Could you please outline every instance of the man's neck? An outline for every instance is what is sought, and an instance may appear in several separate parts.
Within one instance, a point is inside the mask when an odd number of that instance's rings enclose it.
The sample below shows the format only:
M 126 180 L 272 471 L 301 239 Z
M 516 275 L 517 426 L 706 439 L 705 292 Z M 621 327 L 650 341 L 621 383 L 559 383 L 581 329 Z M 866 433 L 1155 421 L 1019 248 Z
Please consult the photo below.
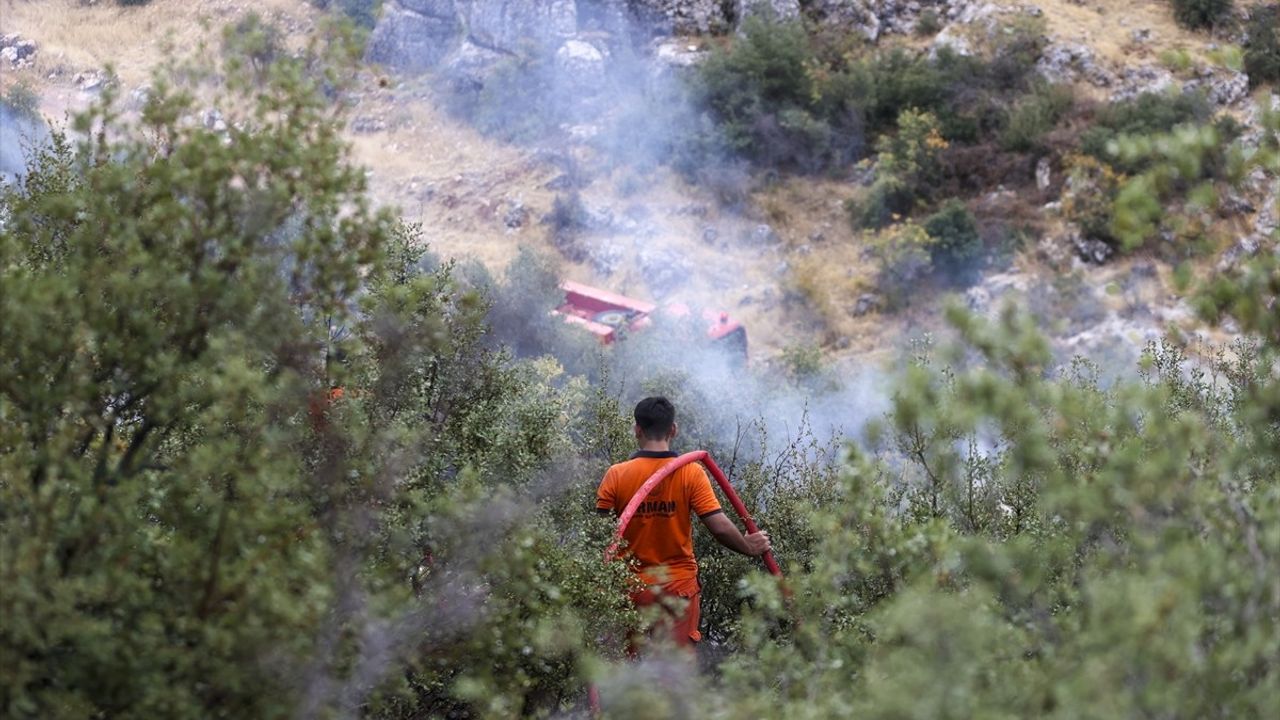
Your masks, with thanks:
M 639 449 L 644 452 L 670 452 L 670 442 L 666 440 L 646 440 L 641 443 Z

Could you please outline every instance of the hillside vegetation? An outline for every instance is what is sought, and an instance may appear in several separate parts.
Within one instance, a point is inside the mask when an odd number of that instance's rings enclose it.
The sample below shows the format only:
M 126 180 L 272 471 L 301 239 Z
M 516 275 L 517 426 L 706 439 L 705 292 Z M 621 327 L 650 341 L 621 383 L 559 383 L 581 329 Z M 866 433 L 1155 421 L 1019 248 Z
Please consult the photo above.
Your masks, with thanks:
M 1052 19 L 1020 14 L 971 51 L 925 49 L 914 37 L 877 42 L 803 23 L 752 20 L 714 46 L 677 88 L 701 119 L 633 166 L 595 167 L 608 153 L 590 142 L 559 155 L 583 162 L 579 194 L 544 186 L 567 172 L 530 162 L 527 148 L 563 132 L 558 123 L 523 125 L 530 137 L 499 139 L 476 105 L 429 111 L 441 134 L 466 143 L 423 159 L 434 171 L 483 150 L 482 184 L 516 188 L 536 177 L 548 221 L 492 240 L 478 260 L 456 251 L 496 213 L 448 224 L 480 200 L 459 188 L 450 207 L 399 213 L 383 192 L 399 186 L 358 161 L 386 148 L 352 126 L 397 95 L 362 63 L 362 30 L 340 17 L 359 2 L 287 6 L 307 29 L 282 30 L 281 17 L 238 15 L 203 48 L 160 56 L 143 94 L 117 76 L 88 91 L 31 84 L 25 97 L 6 69 L 6 108 L 29 116 L 52 96 L 73 111 L 0 194 L 0 711 L 12 718 L 289 717 L 437 718 L 588 717 L 593 686 L 605 717 L 1268 717 L 1280 703 L 1280 260 L 1258 221 L 1279 214 L 1280 110 L 1270 98 L 1268 40 L 1253 27 L 1239 63 L 1264 61 L 1248 115 L 1201 92 L 1141 92 L 1115 99 L 1034 72 Z M 821 323 L 826 349 L 798 330 L 774 356 L 742 367 L 694 349 L 704 329 L 672 322 L 604 351 L 552 316 L 566 248 L 581 250 L 600 234 L 590 202 L 625 174 L 660 207 L 691 186 L 733 227 L 802 227 L 814 207 L 840 218 L 828 237 L 726 249 L 723 262 L 784 259 L 788 299 L 760 316 Z M 624 601 L 633 578 L 625 563 L 601 561 L 614 528 L 593 511 L 595 485 L 606 467 L 633 451 L 630 404 L 660 392 L 677 403 L 683 449 L 708 448 L 723 464 L 773 543 L 784 580 L 698 535 L 706 641 L 696 656 L 660 646 L 639 662 L 623 658 L 628 630 L 650 621 Z M 1141 344 L 1137 361 L 1120 374 L 1088 354 L 1065 358 L 1054 337 L 1093 318 L 1062 314 L 1106 268 L 1135 268 L 1117 303 L 1153 277 L 1228 343 L 1170 335 Z M 864 384 L 831 354 L 852 322 L 876 323 L 897 368 Z M 1057 269 L 1019 303 L 945 304 L 944 292 Z M 1042 241 L 1069 225 L 1092 260 L 1081 269 L 1040 258 Z M 154 4 L 86 8 L 94 16 L 173 21 Z M 417 116 L 392 132 L 405 144 L 424 131 Z M 853 320 L 844 294 L 875 296 Z M 906 323 L 947 331 L 907 341 Z M 1236 16 L 1210 13 L 1211 31 Z

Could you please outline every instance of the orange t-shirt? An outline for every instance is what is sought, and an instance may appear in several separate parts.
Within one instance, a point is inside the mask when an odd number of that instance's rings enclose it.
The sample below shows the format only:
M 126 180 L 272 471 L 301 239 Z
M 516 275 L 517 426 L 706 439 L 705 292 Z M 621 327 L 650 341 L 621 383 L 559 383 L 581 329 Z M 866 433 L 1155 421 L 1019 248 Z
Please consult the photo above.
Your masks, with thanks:
M 625 552 L 638 560 L 641 578 L 648 584 L 669 584 L 696 579 L 698 567 L 693 551 L 692 514 L 702 518 L 722 510 L 709 481 L 701 465 L 694 463 L 684 466 L 658 484 L 646 497 L 624 532 Z M 673 452 L 639 451 L 630 460 L 609 467 L 598 489 L 597 508 L 620 515 L 641 485 L 655 472 L 678 454 Z

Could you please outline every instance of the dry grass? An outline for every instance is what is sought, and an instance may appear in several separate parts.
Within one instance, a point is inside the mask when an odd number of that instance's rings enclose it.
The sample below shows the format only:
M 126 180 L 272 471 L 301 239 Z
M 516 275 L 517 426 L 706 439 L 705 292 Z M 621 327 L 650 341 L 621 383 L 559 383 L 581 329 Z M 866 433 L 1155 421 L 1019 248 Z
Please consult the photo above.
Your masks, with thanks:
M 187 51 L 218 37 L 221 28 L 248 10 L 253 10 L 267 17 L 305 23 L 315 13 L 304 0 L 256 0 L 248 5 L 224 0 L 154 0 L 147 5 L 122 7 L 109 0 L 86 6 L 78 0 L 0 0 L 0 33 L 16 32 L 40 44 L 36 69 L 43 78 L 54 72 L 70 73 L 112 65 L 123 82 L 134 86 L 147 80 L 152 68 L 164 59 L 169 48 Z
M 1204 65 L 1218 65 L 1218 60 L 1208 48 L 1212 45 L 1221 45 L 1223 40 L 1205 32 L 1192 32 L 1179 27 L 1174 20 L 1170 0 L 1100 0 L 1079 4 L 1074 0 L 1034 0 L 1033 4 L 1042 9 L 1048 32 L 1061 40 L 1082 43 L 1092 48 L 1100 59 L 1114 66 L 1132 65 L 1137 63 L 1160 64 L 1160 52 L 1175 47 L 1187 54 L 1193 62 Z M 1151 41 L 1144 43 L 1134 43 L 1132 33 L 1140 28 L 1152 31 Z M 1236 0 L 1237 8 L 1264 4 L 1269 0 Z

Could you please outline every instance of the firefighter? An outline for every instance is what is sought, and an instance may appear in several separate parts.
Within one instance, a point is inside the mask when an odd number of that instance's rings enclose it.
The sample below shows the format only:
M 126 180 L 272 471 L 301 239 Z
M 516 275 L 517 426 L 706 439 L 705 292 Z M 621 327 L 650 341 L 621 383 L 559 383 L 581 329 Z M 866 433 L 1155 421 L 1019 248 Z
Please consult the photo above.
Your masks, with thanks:
M 678 646 L 692 647 L 699 641 L 700 591 L 697 562 L 693 552 L 692 519 L 695 514 L 721 545 L 752 558 L 767 553 L 771 547 L 768 534 L 762 531 L 744 535 L 722 511 L 705 470 L 697 462 L 682 467 L 658 484 L 646 497 L 622 536 L 643 586 L 631 594 L 631 600 L 639 609 L 659 603 L 663 610 L 651 633 L 669 634 Z M 628 461 L 610 466 L 597 490 L 597 511 L 603 515 L 619 515 L 645 480 L 677 454 L 669 446 L 678 433 L 673 404 L 664 397 L 648 397 L 636 404 L 634 433 L 640 449 Z

